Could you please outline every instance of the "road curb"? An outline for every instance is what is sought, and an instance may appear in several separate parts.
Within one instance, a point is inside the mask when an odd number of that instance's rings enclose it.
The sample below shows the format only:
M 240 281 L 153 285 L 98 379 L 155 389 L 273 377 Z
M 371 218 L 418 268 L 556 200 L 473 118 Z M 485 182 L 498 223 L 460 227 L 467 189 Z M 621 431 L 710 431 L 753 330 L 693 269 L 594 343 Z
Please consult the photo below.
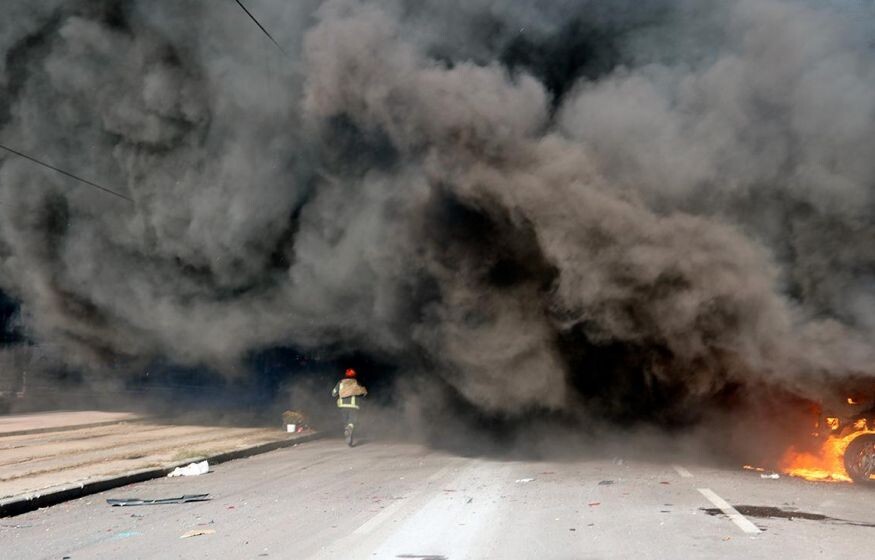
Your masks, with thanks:
M 176 468 L 190 464 L 192 460 L 185 460 L 168 466 L 138 470 L 119 475 L 108 476 L 66 486 L 49 489 L 44 493 L 37 493 L 0 500 L 0 518 L 14 516 L 118 487 L 163 477 Z M 327 436 L 322 432 L 314 432 L 295 438 L 269 442 L 242 449 L 219 453 L 199 460 L 208 460 L 210 464 L 218 464 L 312 441 Z

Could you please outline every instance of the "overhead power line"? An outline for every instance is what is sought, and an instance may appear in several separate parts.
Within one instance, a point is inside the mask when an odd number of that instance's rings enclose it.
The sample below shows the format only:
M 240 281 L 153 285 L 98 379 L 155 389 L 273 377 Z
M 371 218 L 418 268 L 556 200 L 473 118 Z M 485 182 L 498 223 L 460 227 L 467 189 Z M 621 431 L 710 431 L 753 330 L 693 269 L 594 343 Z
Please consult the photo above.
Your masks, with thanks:
M 41 166 L 73 179 L 82 183 L 133 203 L 133 199 L 116 191 L 93 182 L 61 169 L 45 162 L 4 145 L 0 144 L 0 148 L 19 157 L 23 158 Z
M 246 7 L 240 0 L 234 0 L 238 5 L 248 16 L 283 54 L 287 55 L 286 51 L 282 48 L 279 44 L 267 30 L 255 17 Z
M 133 199 L 117 191 L 88 180 L 24 153 L 7 146 L 0 144 L 0 148 L 12 154 L 30 161 L 38 165 L 56 172 L 79 182 L 97 189 L 104 192 L 133 203 Z M 282 48 L 270 33 L 247 8 L 240 0 L 234 0 L 237 4 L 258 27 L 262 32 L 276 47 L 282 54 L 287 55 L 286 51 Z

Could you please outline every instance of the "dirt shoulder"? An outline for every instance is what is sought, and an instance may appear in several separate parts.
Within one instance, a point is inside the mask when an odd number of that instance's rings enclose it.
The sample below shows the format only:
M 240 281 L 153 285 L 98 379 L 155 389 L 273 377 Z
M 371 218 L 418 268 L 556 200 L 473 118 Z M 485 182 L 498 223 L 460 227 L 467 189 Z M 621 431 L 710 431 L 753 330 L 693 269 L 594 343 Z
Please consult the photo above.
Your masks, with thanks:
M 113 422 L 101 414 L 69 413 L 70 423 L 64 424 L 61 413 L 47 413 L 43 418 L 30 414 L 28 421 L 35 431 L 28 431 L 24 419 L 0 423 L 0 505 L 20 500 L 27 500 L 75 487 L 83 488 L 96 481 L 105 484 L 117 477 L 121 482 L 128 475 L 151 473 L 155 476 L 163 475 L 163 471 L 179 465 L 204 459 L 226 460 L 291 444 L 311 433 L 287 434 L 278 428 L 243 428 L 179 424 L 128 416 Z

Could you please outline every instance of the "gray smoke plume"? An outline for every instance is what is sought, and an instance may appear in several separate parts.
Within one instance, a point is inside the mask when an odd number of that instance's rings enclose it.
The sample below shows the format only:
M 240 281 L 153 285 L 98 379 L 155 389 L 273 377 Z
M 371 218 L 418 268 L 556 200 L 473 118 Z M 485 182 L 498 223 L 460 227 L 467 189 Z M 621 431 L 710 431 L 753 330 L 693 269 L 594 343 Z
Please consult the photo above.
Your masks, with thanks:
M 548 3 L 501 0 L 449 1 L 251 0 L 248 4 L 288 54 L 282 54 L 232 2 L 142 0 L 41 2 L 9 1 L 0 33 L 0 141 L 121 191 L 135 201 L 127 203 L 0 153 L 0 287 L 22 303 L 22 321 L 31 337 L 60 345 L 70 366 L 134 368 L 158 356 L 233 372 L 248 352 L 283 345 L 330 352 L 364 351 L 438 380 L 484 411 L 503 414 L 523 410 L 590 411 L 628 418 L 694 408 L 761 386 L 817 399 L 834 383 L 871 375 L 875 356 L 875 157 L 875 68 L 872 61 L 872 8 L 864 3 L 778 0 L 688 1 L 566 0 Z

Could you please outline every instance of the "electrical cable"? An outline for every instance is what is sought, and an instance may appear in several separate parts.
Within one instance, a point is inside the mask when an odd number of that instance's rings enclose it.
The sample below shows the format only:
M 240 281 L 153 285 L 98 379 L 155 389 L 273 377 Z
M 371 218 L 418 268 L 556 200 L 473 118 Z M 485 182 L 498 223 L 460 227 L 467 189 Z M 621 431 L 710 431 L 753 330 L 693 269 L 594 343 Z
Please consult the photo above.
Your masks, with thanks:
M 240 0 L 234 0 L 238 5 L 248 16 L 283 54 L 287 56 L 286 52 L 266 29 L 255 17 L 246 7 Z
M 93 182 L 66 171 L 28 155 L 4 145 L 0 143 L 0 148 L 8 152 L 37 164 L 80 182 L 105 192 L 133 203 L 133 199 L 116 191 Z

